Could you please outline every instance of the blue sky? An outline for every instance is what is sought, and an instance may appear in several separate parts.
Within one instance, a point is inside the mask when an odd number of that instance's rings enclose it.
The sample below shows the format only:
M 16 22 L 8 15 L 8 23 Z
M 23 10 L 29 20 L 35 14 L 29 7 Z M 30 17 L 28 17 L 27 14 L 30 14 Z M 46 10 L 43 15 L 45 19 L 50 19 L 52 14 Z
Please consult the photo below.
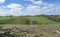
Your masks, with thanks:
M 25 15 L 36 15 L 45 14 L 52 15 L 50 14 L 56 15 L 60 15 L 60 0 L 0 0 L 0 16 L 5 16 L 9 15 L 7 16 L 12 15 L 16 16 Z

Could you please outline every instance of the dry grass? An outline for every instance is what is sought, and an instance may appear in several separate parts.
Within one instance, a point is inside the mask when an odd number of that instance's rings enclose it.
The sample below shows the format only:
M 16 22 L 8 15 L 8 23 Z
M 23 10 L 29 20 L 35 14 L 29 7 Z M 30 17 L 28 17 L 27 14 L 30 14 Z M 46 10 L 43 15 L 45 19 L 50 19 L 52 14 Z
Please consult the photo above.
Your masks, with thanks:
M 60 31 L 60 25 L 44 25 L 46 26 L 42 25 L 0 25 L 1 26 L 3 26 L 3 28 L 11 28 L 16 27 L 22 30 L 27 30 L 27 28 L 29 32 L 20 32 L 22 33 L 18 35 L 23 35 L 20 37 L 24 36 L 22 37 L 60 37 L 60 33 L 57 33 L 56 30 Z

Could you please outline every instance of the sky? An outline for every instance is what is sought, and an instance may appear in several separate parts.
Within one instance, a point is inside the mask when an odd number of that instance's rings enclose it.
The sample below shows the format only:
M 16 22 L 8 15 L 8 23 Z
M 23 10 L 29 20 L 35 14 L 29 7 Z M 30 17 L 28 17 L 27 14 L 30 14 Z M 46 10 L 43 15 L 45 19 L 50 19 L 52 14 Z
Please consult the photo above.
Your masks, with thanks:
M 26 15 L 42 15 L 40 14 L 52 15 L 52 14 L 55 15 L 60 15 L 60 0 L 0 0 L 0 16 L 7 16 L 11 15 L 15 16 Z

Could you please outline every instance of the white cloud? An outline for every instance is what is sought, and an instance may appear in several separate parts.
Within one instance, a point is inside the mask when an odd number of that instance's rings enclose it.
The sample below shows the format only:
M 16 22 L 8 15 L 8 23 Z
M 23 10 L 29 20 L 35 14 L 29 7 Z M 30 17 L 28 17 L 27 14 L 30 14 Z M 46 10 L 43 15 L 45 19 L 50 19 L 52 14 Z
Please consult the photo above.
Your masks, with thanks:
M 9 4 L 11 5 L 7 5 L 6 7 L 11 9 L 10 12 L 11 15 L 20 15 L 22 12 L 23 6 L 19 4 Z
M 7 0 L 0 0 L 0 4 L 5 2 Z
M 7 16 L 11 15 L 18 16 L 22 14 L 22 12 L 23 6 L 19 4 L 13 4 L 15 3 L 8 5 L 4 6 L 0 6 L 0 17 L 1 15 L 4 16 L 9 15 Z
M 43 2 L 42 0 L 36 1 L 35 0 L 27 0 L 28 1 L 32 2 L 32 4 L 29 5 L 29 6 L 27 6 L 26 10 L 24 12 L 26 12 L 26 14 L 29 14 L 29 15 L 46 14 L 46 13 L 49 13 L 55 9 L 53 9 L 54 8 L 54 4 L 50 4 L 46 2 Z M 26 1 L 26 0 L 25 0 Z
M 26 1 L 34 2 L 36 0 L 23 0 Z
M 37 1 L 33 2 L 33 4 L 42 5 L 44 3 L 41 1 Z
M 38 14 L 39 10 L 40 12 L 40 7 L 38 6 L 29 5 L 24 11 L 25 13 L 22 14 L 26 15 L 34 15 Z
M 55 12 L 55 14 L 58 10 L 55 11 L 54 8 L 54 4 L 52 4 L 46 3 L 41 0 L 37 1 L 33 0 L 28 0 L 26 1 L 31 1 L 33 3 L 31 4 L 26 7 L 25 7 L 20 4 L 11 3 L 11 4 L 1 7 L 0 8 L 0 15 L 13 15 L 15 16 L 18 15 L 16 16 L 21 15 L 33 15 L 46 14 Z M 24 8 L 25 8 L 25 9 L 24 10 Z
M 35 5 L 41 6 L 45 7 L 45 6 L 49 7 L 53 7 L 54 5 L 55 4 L 50 4 L 46 2 L 44 2 L 41 0 L 40 1 L 36 1 L 32 3 Z
M 23 14 L 28 15 L 37 15 L 44 14 L 53 10 L 53 8 L 43 7 L 42 8 L 39 6 L 30 5 L 26 8 L 27 9 L 23 11 L 26 13 Z
M 24 1 L 29 1 L 33 4 L 37 4 L 40 5 L 44 3 L 40 0 L 39 1 L 33 0 L 26 0 Z
M 9 10 L 5 9 L 4 8 L 0 6 L 0 16 L 7 16 L 9 14 Z
M 7 7 L 13 9 L 18 8 L 22 8 L 23 6 L 19 4 L 14 4 L 16 3 L 8 5 L 7 6 Z
M 50 4 L 41 0 L 35 1 L 37 0 L 24 0 L 26 1 L 30 1 L 33 5 L 44 6 L 53 7 L 54 5 L 55 4 Z
M 0 11 L 0 16 L 8 16 L 9 13 L 8 12 Z

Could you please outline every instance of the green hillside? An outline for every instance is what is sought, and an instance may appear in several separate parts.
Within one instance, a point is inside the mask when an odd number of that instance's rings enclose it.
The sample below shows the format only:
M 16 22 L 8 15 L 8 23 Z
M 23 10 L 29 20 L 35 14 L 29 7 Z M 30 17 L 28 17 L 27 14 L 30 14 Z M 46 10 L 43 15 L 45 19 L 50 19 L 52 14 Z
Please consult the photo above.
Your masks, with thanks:
M 47 19 L 49 18 L 41 17 L 28 17 L 29 19 L 37 21 L 42 24 L 54 24 L 59 23 L 54 21 Z
M 30 22 L 35 21 L 39 22 L 37 23 L 46 24 L 57 24 L 57 22 L 50 20 L 44 17 L 2 17 L 4 18 L 0 18 L 0 24 L 30 24 Z
M 26 24 L 26 22 L 30 22 L 28 21 L 30 20 L 26 18 L 14 17 L 10 18 L 12 17 L 3 17 L 5 18 L 0 18 L 0 24 Z M 29 23 L 27 23 L 27 24 L 28 24 Z

